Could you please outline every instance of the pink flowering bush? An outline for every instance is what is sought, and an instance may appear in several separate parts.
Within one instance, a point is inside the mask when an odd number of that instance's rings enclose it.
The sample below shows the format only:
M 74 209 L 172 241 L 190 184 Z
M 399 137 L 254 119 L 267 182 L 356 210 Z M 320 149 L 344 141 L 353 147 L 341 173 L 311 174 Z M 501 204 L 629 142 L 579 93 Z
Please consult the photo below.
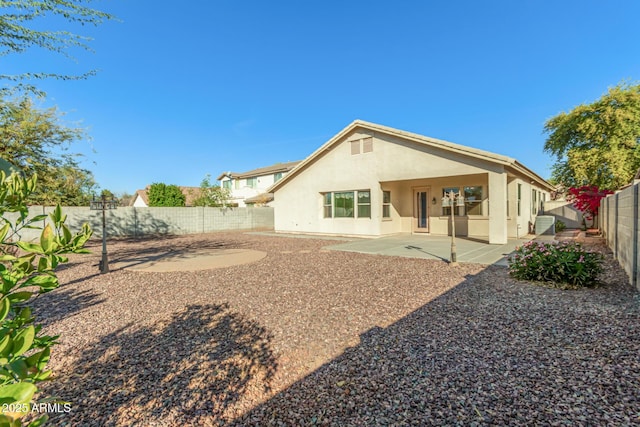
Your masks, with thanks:
M 531 241 L 518 248 L 508 259 L 510 275 L 516 279 L 534 281 L 550 282 L 561 287 L 586 287 L 595 285 L 597 281 L 597 275 L 601 272 L 603 258 L 600 253 L 585 250 L 580 243 L 567 241 L 563 242 L 537 242 Z

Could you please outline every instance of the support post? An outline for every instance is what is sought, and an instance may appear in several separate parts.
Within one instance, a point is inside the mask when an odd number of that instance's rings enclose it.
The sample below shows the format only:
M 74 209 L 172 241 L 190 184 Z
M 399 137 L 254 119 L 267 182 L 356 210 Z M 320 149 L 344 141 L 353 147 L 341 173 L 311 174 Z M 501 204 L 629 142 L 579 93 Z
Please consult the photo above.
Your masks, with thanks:
M 102 256 L 100 268 L 100 273 L 104 274 L 109 272 L 108 257 L 106 241 L 106 198 L 104 194 L 101 196 L 102 202 Z

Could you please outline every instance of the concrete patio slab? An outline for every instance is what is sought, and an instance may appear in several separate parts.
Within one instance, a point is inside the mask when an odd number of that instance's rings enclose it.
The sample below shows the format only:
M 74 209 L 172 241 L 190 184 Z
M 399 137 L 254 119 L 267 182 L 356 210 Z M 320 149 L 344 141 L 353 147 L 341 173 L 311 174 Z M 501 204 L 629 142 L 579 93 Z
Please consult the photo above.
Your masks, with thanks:
M 326 249 L 353 252 L 430 259 L 437 259 L 449 262 L 451 251 L 451 238 L 447 236 L 414 235 L 409 233 L 372 239 L 357 239 L 344 243 L 327 246 Z M 518 247 L 527 242 L 533 240 L 535 236 L 527 236 L 526 238 L 516 239 L 510 239 L 507 244 L 499 245 L 490 244 L 485 241 L 464 237 L 456 237 L 456 244 L 457 262 L 474 263 L 489 265 L 508 265 L 506 257 Z
M 112 267 L 116 269 L 125 269 L 133 271 L 152 272 L 171 272 L 194 271 L 226 267 L 250 263 L 258 261 L 264 258 L 267 254 L 267 252 L 247 249 L 223 249 L 189 250 L 174 251 L 169 248 L 156 253 L 140 256 L 126 257 L 112 262 Z

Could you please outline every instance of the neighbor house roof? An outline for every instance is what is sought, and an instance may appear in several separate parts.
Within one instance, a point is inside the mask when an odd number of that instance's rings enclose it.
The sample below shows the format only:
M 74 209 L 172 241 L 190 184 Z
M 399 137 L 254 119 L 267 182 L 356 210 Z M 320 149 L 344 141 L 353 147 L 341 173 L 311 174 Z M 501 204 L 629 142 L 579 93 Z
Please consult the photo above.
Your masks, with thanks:
M 335 145 L 339 143 L 347 135 L 357 129 L 398 137 L 406 140 L 460 154 L 510 167 L 525 175 L 542 186 L 550 190 L 555 188 L 544 179 L 513 158 L 490 152 L 470 147 L 393 128 L 373 123 L 360 120 L 355 120 L 301 162 L 285 176 L 268 189 L 269 192 L 273 192 L 284 185 L 317 159 L 322 156 Z
M 248 178 L 268 175 L 280 172 L 288 172 L 300 163 L 300 161 L 292 161 L 294 162 L 277 163 L 271 166 L 263 167 L 240 173 L 236 172 L 225 172 L 220 175 L 216 180 L 220 180 L 227 177 L 234 179 L 244 179 Z
M 246 204 L 251 204 L 268 203 L 274 200 L 274 196 L 273 193 L 261 193 L 261 194 L 245 199 L 244 202 Z
M 130 202 L 130 206 L 133 206 L 137 198 L 140 197 L 144 203 L 148 206 L 149 205 L 147 189 L 143 189 L 141 190 L 137 190 L 134 195 Z

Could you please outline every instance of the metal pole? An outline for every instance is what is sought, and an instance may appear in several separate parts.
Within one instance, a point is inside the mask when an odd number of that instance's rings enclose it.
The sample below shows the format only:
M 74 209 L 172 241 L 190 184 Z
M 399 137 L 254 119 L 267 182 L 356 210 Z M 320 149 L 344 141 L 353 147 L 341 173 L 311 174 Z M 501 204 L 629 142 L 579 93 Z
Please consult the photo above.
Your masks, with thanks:
M 451 207 L 451 223 L 452 227 L 451 228 L 452 232 L 451 239 L 451 247 L 450 266 L 458 266 L 457 259 L 455 236 L 455 227 L 454 210 L 456 202 L 455 201 L 455 193 L 451 192 L 450 191 L 449 195 Z
M 101 272 L 103 274 L 109 272 L 108 259 L 107 249 L 106 242 L 106 212 L 105 214 L 106 206 L 106 196 L 103 194 L 101 198 L 102 202 L 102 249 Z

